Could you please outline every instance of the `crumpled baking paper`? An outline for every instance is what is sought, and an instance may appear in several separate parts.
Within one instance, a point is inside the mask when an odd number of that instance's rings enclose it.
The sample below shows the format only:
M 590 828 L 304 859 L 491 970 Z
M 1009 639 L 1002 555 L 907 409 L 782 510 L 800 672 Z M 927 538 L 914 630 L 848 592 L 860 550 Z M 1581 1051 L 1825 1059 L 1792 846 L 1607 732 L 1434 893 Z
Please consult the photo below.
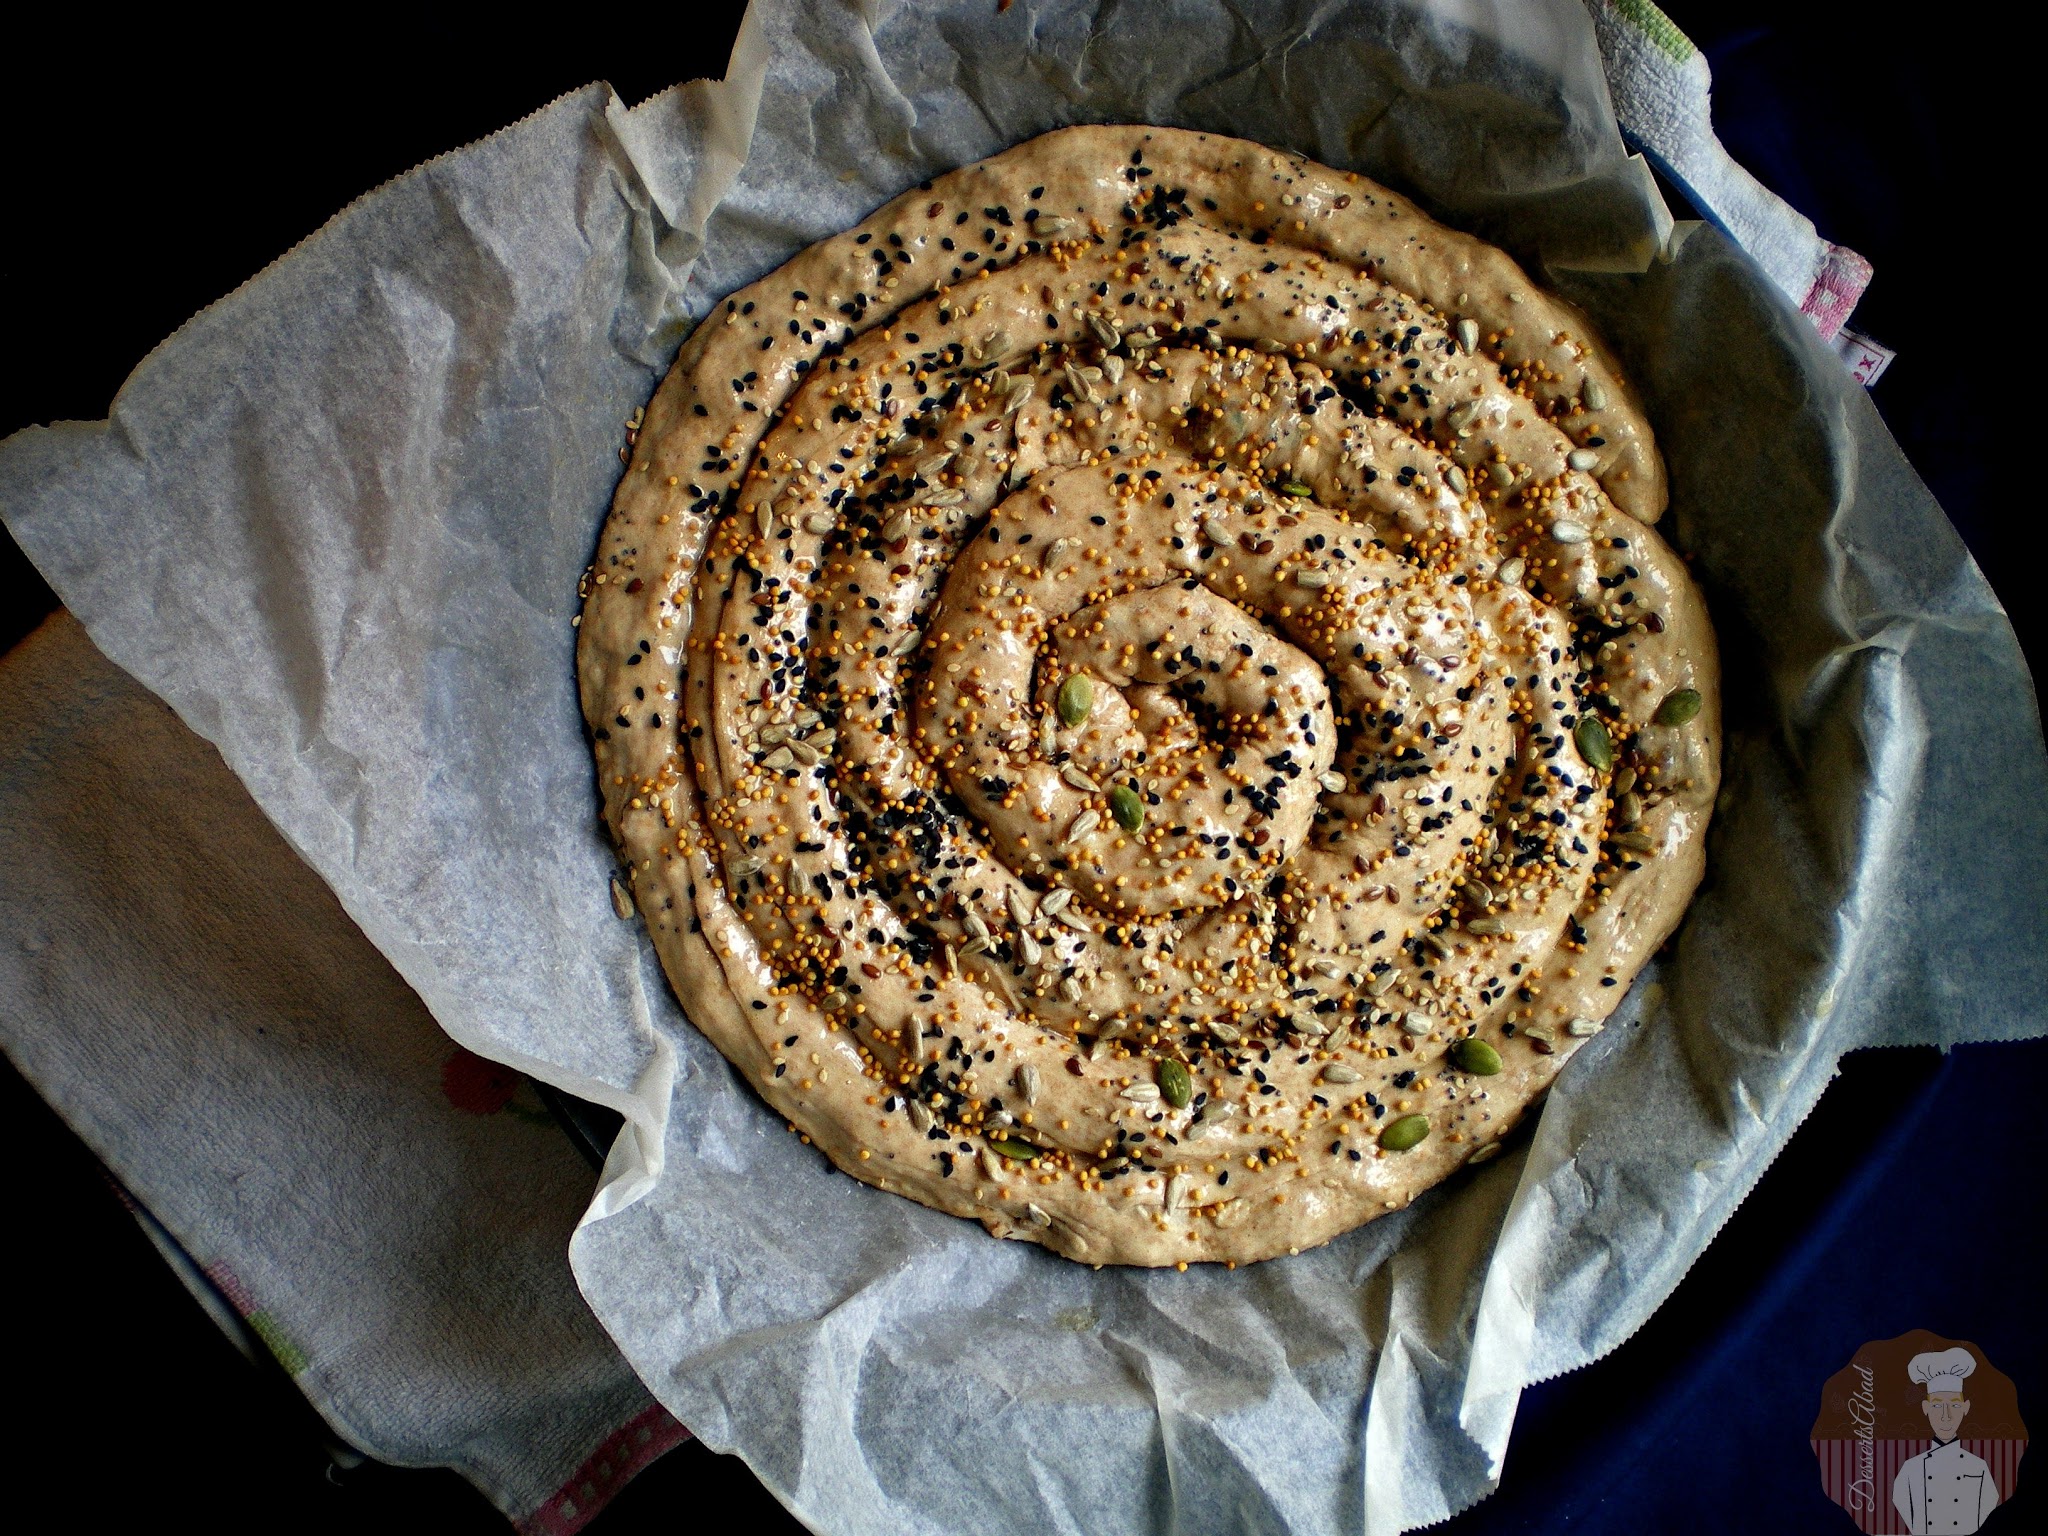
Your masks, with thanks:
M 738 1451 L 801 1518 L 832 1533 L 1395 1531 L 1440 1519 L 1483 1495 L 1498 1471 L 1521 1387 L 1612 1349 L 1662 1301 L 1807 1112 L 1847 1048 L 2036 1035 L 2048 971 L 2048 778 L 2031 684 L 2009 626 L 1957 537 L 1840 365 L 1753 263 L 1709 227 L 1675 224 L 1617 136 L 1590 24 L 1571 2 L 1238 4 L 762 2 L 744 24 L 726 82 L 675 89 L 630 111 L 597 86 L 379 190 L 149 357 L 103 423 L 24 433 L 0 446 L 0 497 L 14 533 L 102 647 L 216 743 L 255 797 L 457 1039 L 629 1116 L 571 1257 L 588 1299 L 648 1386 L 709 1445 Z M 575 589 L 618 473 L 622 425 L 710 303 L 924 176 L 1082 120 L 1157 122 L 1235 132 L 1384 178 L 1514 251 L 1592 313 L 1642 385 L 1673 473 L 1668 532 L 1693 555 L 1724 644 L 1728 744 L 1707 880 L 1679 937 L 1564 1075 L 1518 1148 L 1320 1251 L 1235 1272 L 1091 1271 L 853 1183 L 801 1146 L 683 1021 L 638 926 L 615 920 L 571 671 Z

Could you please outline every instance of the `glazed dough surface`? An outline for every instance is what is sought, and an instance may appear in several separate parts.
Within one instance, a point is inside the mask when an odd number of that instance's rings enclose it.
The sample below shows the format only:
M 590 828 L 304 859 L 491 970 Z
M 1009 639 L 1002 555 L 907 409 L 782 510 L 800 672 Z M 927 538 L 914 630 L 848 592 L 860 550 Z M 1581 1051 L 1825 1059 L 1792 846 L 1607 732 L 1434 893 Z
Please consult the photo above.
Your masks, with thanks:
M 1376 183 L 1241 141 L 1154 127 L 1059 130 L 917 188 L 726 301 L 699 327 L 649 406 L 586 585 L 578 668 L 605 801 L 631 893 L 689 1016 L 789 1124 L 855 1177 L 1089 1263 L 1248 1262 L 1326 1242 L 1491 1152 L 1676 925 L 1697 882 L 1719 768 L 1716 652 L 1699 592 L 1656 532 L 1664 472 L 1635 397 L 1583 320 L 1485 243 L 1443 227 Z

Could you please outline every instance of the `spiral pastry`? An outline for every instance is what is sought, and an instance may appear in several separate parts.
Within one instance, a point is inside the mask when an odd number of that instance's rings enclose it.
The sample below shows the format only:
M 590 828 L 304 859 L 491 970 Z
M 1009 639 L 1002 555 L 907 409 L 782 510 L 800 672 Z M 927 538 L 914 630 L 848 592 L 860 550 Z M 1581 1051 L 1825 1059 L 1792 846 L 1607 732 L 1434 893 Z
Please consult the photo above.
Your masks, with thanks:
M 649 407 L 588 578 L 579 645 L 581 688 L 623 876 L 690 1017 L 789 1124 L 855 1177 L 1090 1263 L 1248 1262 L 1327 1241 L 1490 1152 L 1675 926 L 1697 881 L 1718 769 L 1714 644 L 1697 589 L 1651 525 L 1664 504 L 1663 472 L 1640 408 L 1584 322 L 1488 245 L 1438 225 L 1375 183 L 1241 141 L 1155 128 L 1090 126 L 1056 132 L 917 188 L 726 301 L 702 323 Z

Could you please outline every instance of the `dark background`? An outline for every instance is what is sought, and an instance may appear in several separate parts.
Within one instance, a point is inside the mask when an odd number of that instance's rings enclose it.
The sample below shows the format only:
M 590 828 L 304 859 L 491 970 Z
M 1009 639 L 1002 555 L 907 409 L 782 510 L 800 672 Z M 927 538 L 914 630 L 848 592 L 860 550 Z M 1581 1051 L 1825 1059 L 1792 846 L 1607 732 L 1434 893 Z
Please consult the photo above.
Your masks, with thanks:
M 1606 1361 L 1526 1393 L 1499 1492 L 1443 1532 L 1849 1531 L 1822 1496 L 1806 1441 L 1823 1383 L 1865 1341 L 1923 1327 L 1973 1341 L 2018 1384 L 2022 1411 L 2048 1417 L 2041 1317 L 2039 1138 L 2030 1089 L 2048 1073 L 2048 1043 L 1858 1053 L 1771 1171 L 1656 1318 Z M 399 51 L 338 26 L 316 46 L 252 30 L 195 59 L 187 22 L 140 30 L 79 10 L 42 16 L 43 39 L 0 60 L 0 314 L 0 434 L 51 419 L 97 419 L 149 347 L 376 185 L 600 77 L 633 103 L 678 79 L 722 73 L 738 6 L 670 8 L 657 28 L 626 12 L 598 15 L 599 42 L 515 49 L 469 22 L 410 16 Z M 1856 24 L 1875 13 L 1739 3 L 1666 6 L 1710 57 L 1719 132 L 1736 156 L 1837 240 L 1872 258 L 1878 275 L 1851 324 L 1901 353 L 1872 397 L 1999 590 L 2038 662 L 2038 616 L 2026 598 L 2039 492 L 1993 491 L 1992 466 L 2027 452 L 2023 394 L 2005 394 L 1997 359 L 2031 351 L 2036 257 L 2002 234 L 2030 174 L 1986 116 L 2018 83 L 2022 50 L 1965 7 L 1916 11 L 1911 25 Z M 332 1464 L 318 1419 L 281 1374 L 248 1364 L 193 1304 L 116 1201 L 95 1161 L 11 1069 L 0 1067 L 7 1207 L 0 1220 L 17 1238 L 9 1288 L 19 1416 L 0 1448 L 16 1489 L 47 1489 L 65 1514 L 15 1517 L 85 1529 L 137 1527 L 182 1512 L 210 1530 L 503 1532 L 505 1523 L 454 1473 Z M 589 1530 L 596 1536 L 659 1530 L 797 1531 L 739 1463 L 690 1443 L 650 1469 Z M 56 606 L 51 594 L 0 530 L 0 651 Z M 2041 914 L 2016 914 L 2016 942 Z

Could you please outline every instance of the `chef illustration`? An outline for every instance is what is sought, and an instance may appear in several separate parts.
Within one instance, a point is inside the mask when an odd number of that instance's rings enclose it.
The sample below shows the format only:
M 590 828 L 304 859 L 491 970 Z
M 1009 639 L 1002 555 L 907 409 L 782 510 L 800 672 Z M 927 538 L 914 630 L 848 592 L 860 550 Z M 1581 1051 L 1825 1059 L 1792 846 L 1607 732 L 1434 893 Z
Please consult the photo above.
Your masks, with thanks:
M 1892 1500 L 1910 1533 L 1975 1533 L 1998 1502 L 1998 1493 L 1987 1463 L 1964 1449 L 1957 1437 L 1970 1405 L 1963 1388 L 1977 1366 L 1969 1350 L 1958 1347 L 1914 1355 L 1907 1368 L 1913 1381 L 1927 1387 L 1923 1408 L 1936 1442 L 1931 1450 L 1904 1463 L 1893 1482 Z

